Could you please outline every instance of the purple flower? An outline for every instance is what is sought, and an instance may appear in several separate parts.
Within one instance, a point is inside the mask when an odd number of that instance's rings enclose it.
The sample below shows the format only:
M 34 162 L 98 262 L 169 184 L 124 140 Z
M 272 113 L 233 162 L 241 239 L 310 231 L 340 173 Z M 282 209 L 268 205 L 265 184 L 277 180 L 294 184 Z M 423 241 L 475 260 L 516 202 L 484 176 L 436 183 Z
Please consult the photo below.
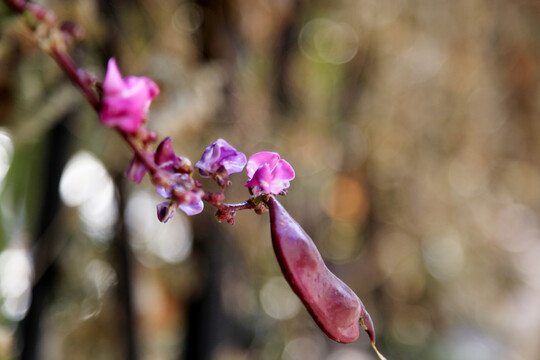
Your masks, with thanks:
M 139 77 L 131 76 L 123 78 L 117 66 L 115 59 L 111 58 L 108 63 L 106 75 L 102 84 L 103 90 L 103 97 L 100 112 L 100 120 L 106 126 L 111 127 L 115 127 L 124 132 L 129 133 L 135 132 L 141 125 L 144 121 L 152 100 L 159 94 L 159 88 L 151 79 L 144 77 Z
M 174 176 L 176 180 L 176 184 L 174 185 L 174 189 L 170 189 L 163 186 L 155 186 L 156 193 L 166 199 L 171 199 L 169 201 L 158 204 L 158 219 L 163 222 L 166 222 L 174 213 L 177 207 L 178 207 L 189 216 L 198 214 L 203 211 L 204 205 L 200 193 L 190 190 L 191 185 L 189 175 L 177 173 Z M 166 205 L 168 206 L 167 211 L 164 210 Z
M 247 164 L 247 174 L 250 179 L 244 186 L 251 188 L 255 195 L 266 194 L 270 193 L 277 195 L 290 186 L 290 180 L 294 179 L 295 175 L 294 170 L 288 162 L 280 158 L 279 153 L 269 152 L 260 152 L 251 156 Z
M 200 175 L 204 177 L 211 177 L 218 173 L 220 173 L 224 171 L 226 176 L 229 174 L 241 172 L 246 164 L 246 155 L 238 151 L 224 140 L 219 138 L 217 141 L 213 143 L 205 149 L 200 160 L 195 165 L 199 170 Z
M 195 193 L 187 192 L 184 194 L 185 202 L 179 203 L 174 200 L 168 200 L 161 203 L 157 205 L 157 212 L 158 220 L 165 223 L 173 216 L 177 208 L 180 208 L 186 215 L 190 216 L 198 214 L 203 211 L 204 205 L 199 195 L 198 197 Z
M 190 216 L 202 212 L 204 205 L 200 193 L 193 191 L 193 185 L 189 174 L 191 171 L 191 165 L 188 159 L 183 158 L 176 155 L 172 146 L 171 138 L 167 136 L 158 146 L 154 155 L 154 161 L 159 168 L 174 179 L 174 183 L 166 186 L 156 186 L 155 190 L 161 196 L 171 200 L 159 204 L 157 208 L 158 218 L 160 221 L 165 222 L 173 215 L 177 207 Z

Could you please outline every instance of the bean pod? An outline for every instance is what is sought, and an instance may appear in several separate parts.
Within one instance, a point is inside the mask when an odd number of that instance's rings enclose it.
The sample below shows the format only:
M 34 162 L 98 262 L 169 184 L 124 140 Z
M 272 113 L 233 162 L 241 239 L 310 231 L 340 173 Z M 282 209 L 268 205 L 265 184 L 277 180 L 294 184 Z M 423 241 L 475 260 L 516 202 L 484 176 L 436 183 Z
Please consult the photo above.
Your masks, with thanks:
M 373 347 L 375 340 L 374 327 L 370 316 L 358 296 L 342 281 L 329 271 L 311 238 L 307 234 L 274 197 L 270 196 L 267 200 L 270 212 L 272 242 L 275 253 L 284 276 L 293 290 L 303 303 L 315 321 L 324 333 L 331 339 L 341 343 L 349 343 L 355 341 L 359 335 L 359 324 L 368 333 Z

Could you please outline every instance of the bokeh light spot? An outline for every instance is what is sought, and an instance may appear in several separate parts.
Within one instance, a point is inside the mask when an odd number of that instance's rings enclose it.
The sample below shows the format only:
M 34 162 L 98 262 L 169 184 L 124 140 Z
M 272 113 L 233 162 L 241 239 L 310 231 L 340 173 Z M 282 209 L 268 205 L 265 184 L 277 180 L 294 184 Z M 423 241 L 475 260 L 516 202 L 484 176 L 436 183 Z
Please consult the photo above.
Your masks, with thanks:
M 348 24 L 328 19 L 315 19 L 307 23 L 302 29 L 299 36 L 299 45 L 302 52 L 308 58 L 313 61 L 335 64 L 343 64 L 349 62 L 356 54 L 358 50 L 358 37 L 355 30 Z
M 33 268 L 30 257 L 27 251 L 23 249 L 8 249 L 0 253 L 0 295 L 2 300 L 2 312 L 8 319 L 15 320 L 19 320 L 23 318 L 27 311 L 30 303 L 30 297 L 31 283 L 33 275 Z
M 274 277 L 269 280 L 262 288 L 260 292 L 260 299 L 263 310 L 272 318 L 280 320 L 290 319 L 296 315 L 300 309 L 301 305 L 300 301 L 293 292 L 283 278 L 279 277 Z
M 440 280 L 447 280 L 459 274 L 463 267 L 464 263 L 464 251 L 461 243 L 460 234 L 452 230 L 448 230 L 427 237 L 422 243 L 422 251 L 425 264 L 427 269 L 431 275 Z
M 13 153 L 13 144 L 9 134 L 0 128 L 0 181 L 1 183 L 9 169 Z
M 176 263 L 180 262 L 187 258 L 191 252 L 192 244 L 192 233 L 190 225 L 181 211 L 177 212 L 170 221 L 165 224 L 159 222 L 156 215 L 156 204 L 162 200 L 157 195 L 153 196 L 143 191 L 137 191 L 131 195 L 126 207 L 125 219 L 130 237 L 130 242 L 139 260 L 148 266 L 158 266 L 161 262 Z
M 326 213 L 333 219 L 353 221 L 363 221 L 368 213 L 369 205 L 367 195 L 363 187 L 356 179 L 346 176 L 340 176 L 340 177 L 324 186 L 321 191 L 321 204 Z
M 284 349 L 282 356 L 282 360 L 302 360 L 306 359 L 306 354 L 309 354 L 309 360 L 316 360 L 323 359 L 324 351 L 324 342 L 320 341 L 307 337 L 299 337 L 301 338 L 296 338 L 288 342 Z
M 94 239 L 101 241 L 108 239 L 113 235 L 118 214 L 114 183 L 104 166 L 96 157 L 89 153 L 83 151 L 74 155 L 67 164 L 62 174 L 59 191 L 62 201 L 69 206 L 77 206 L 79 211 L 79 215 L 84 225 L 83 230 Z

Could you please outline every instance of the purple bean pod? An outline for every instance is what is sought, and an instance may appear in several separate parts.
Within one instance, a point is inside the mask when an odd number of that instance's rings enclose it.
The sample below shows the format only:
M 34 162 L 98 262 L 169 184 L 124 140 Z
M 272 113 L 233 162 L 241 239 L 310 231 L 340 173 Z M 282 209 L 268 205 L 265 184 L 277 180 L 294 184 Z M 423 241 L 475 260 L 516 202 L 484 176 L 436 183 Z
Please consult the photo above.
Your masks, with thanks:
M 342 343 L 351 343 L 358 338 L 360 325 L 368 334 L 372 345 L 381 359 L 384 359 L 375 348 L 375 333 L 373 323 L 370 316 L 362 302 L 354 292 L 328 269 L 311 238 L 287 212 L 274 196 L 269 196 L 267 202 L 270 212 L 272 242 L 277 259 L 285 278 L 320 328 L 332 340 Z

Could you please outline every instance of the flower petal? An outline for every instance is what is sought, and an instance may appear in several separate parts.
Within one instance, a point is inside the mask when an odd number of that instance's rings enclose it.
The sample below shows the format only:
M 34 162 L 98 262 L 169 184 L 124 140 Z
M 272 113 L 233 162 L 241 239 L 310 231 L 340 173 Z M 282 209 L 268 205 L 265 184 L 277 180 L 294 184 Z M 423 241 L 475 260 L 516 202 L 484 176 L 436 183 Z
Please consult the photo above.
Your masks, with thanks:
M 170 201 L 166 201 L 157 205 L 157 216 L 159 221 L 165 223 L 174 215 L 176 208 Z
M 282 159 L 280 159 L 277 164 L 273 171 L 273 175 L 274 179 L 285 180 L 289 181 L 294 179 L 295 177 L 295 173 L 293 167 L 286 161 Z
M 224 140 L 223 139 L 219 139 L 207 147 L 203 153 L 200 160 L 195 165 L 199 170 L 200 175 L 204 177 L 210 177 L 216 173 L 222 166 L 228 174 L 234 173 L 242 171 L 246 163 L 246 158 L 244 154 L 238 151 Z
M 167 137 L 159 144 L 156 150 L 154 157 L 156 164 L 162 167 L 169 166 L 173 166 L 178 163 L 178 159 L 173 149 L 172 145 L 172 141 L 170 137 Z
M 111 58 L 108 63 L 107 70 L 103 83 L 103 96 L 99 113 L 101 122 L 106 126 L 111 127 L 116 127 L 126 133 L 133 133 L 141 126 L 144 121 L 151 102 L 159 93 L 159 88 L 150 78 L 131 76 L 123 79 L 114 58 Z
M 254 194 L 258 195 L 271 192 L 272 173 L 268 164 L 265 164 L 260 167 L 257 170 L 253 175 L 252 179 L 245 183 L 244 186 L 251 188 Z
M 147 170 L 146 166 L 141 162 L 137 156 L 134 156 L 131 161 L 129 167 L 126 172 L 126 177 L 130 180 L 137 183 L 140 183 L 145 174 L 146 174 Z
M 242 152 L 238 152 L 233 156 L 231 156 L 224 160 L 222 165 L 223 165 L 229 174 L 241 172 L 244 168 L 246 164 L 247 160 L 245 154 L 241 153 Z
M 252 178 L 259 167 L 267 163 L 271 169 L 275 167 L 280 158 L 279 154 L 274 152 L 260 152 L 254 154 L 249 158 L 246 169 L 248 178 Z
M 201 213 L 204 207 L 204 203 L 200 198 L 199 200 L 193 203 L 189 203 L 180 204 L 179 208 L 185 213 L 189 216 L 195 215 Z
M 119 70 L 115 59 L 111 58 L 108 62 L 106 73 L 102 84 L 104 92 L 110 94 L 117 93 L 121 92 L 125 85 L 121 74 Z
M 164 198 L 168 198 L 172 195 L 170 191 L 166 190 L 165 187 L 161 186 L 156 186 L 155 189 L 156 193 Z

